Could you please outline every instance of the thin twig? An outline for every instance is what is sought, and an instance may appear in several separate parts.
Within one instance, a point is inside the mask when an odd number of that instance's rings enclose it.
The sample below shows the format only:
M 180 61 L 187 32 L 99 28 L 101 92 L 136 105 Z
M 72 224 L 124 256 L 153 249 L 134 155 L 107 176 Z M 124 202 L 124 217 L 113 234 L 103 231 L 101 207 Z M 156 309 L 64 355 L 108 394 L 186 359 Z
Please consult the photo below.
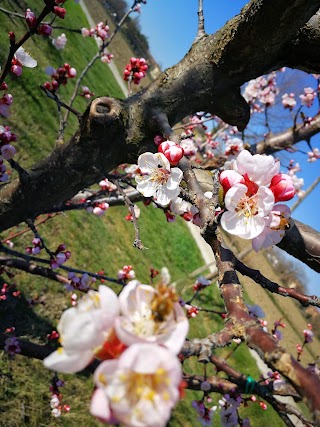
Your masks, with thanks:
M 117 180 L 113 180 L 113 183 L 116 185 L 119 192 L 122 196 L 124 201 L 130 212 L 132 217 L 132 221 L 134 226 L 135 232 L 135 238 L 133 243 L 133 247 L 135 247 L 139 249 L 140 250 L 148 249 L 143 244 L 140 237 L 139 229 L 138 220 L 135 213 L 135 207 L 134 205 L 128 196 L 122 188 Z
M 203 5 L 203 0 L 198 0 L 198 13 L 197 11 L 198 17 L 198 28 L 196 37 L 193 43 L 194 44 L 198 42 L 200 40 L 207 35 L 204 28 L 204 24 Z
M 88 271 L 62 265 L 60 264 L 58 268 L 66 271 L 71 272 L 82 274 L 86 274 L 91 277 L 93 277 L 99 280 L 103 280 L 122 285 L 126 284 L 124 282 L 118 279 L 114 279 L 101 274 L 93 273 Z M 10 249 L 0 243 L 0 251 L 12 256 L 16 257 L 21 258 L 28 261 L 34 261 L 40 263 L 46 264 L 50 264 L 50 260 L 45 259 L 38 257 L 21 253 L 17 251 Z

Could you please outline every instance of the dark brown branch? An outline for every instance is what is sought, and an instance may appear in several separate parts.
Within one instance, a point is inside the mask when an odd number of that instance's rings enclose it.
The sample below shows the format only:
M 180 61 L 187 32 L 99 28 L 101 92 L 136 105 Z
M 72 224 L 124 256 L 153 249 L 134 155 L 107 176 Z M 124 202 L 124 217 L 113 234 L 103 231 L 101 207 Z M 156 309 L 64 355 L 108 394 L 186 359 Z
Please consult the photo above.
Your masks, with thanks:
M 315 271 L 320 272 L 320 233 L 314 229 L 296 220 L 290 220 L 291 226 L 289 230 L 287 230 L 285 236 L 277 246 L 296 258 L 303 262 Z
M 32 358 L 42 360 L 54 351 L 56 349 L 51 345 L 42 345 L 36 344 L 26 340 L 22 339 L 19 338 L 18 340 L 21 351 L 19 354 Z M 10 337 L 2 333 L 0 333 L 0 348 L 4 348 L 6 339 Z
M 38 257 L 21 253 L 17 251 L 11 249 L 1 244 L 0 245 L 0 251 L 7 254 L 29 262 L 33 262 L 42 263 L 48 265 L 50 264 L 50 260 L 45 259 Z M 99 280 L 103 280 L 122 285 L 125 283 L 118 279 L 114 279 L 100 274 L 93 273 L 88 271 L 66 266 L 64 265 L 59 265 L 59 269 L 70 272 L 82 274 L 86 274 L 91 277 L 93 277 Z
M 36 275 L 47 278 L 59 282 L 63 284 L 69 284 L 71 280 L 53 271 L 52 269 L 39 266 L 33 263 L 23 259 L 11 258 L 0 256 L 0 265 L 21 270 L 31 274 Z
M 314 425 L 306 419 L 296 408 L 289 404 L 282 403 L 275 399 L 273 395 L 277 394 L 273 389 L 272 383 L 267 386 L 263 386 L 257 382 L 253 382 L 253 389 L 251 393 L 257 395 L 261 397 L 273 406 L 273 407 L 279 414 L 279 415 L 288 426 L 294 426 L 291 421 L 288 417 L 288 415 L 292 414 L 298 417 L 304 424 L 308 426 Z M 216 356 L 211 356 L 210 360 L 216 367 L 218 371 L 222 371 L 226 373 L 231 381 L 235 382 L 242 391 L 242 393 L 245 392 L 248 377 L 240 373 L 230 366 L 222 359 Z
M 250 151 L 255 154 L 260 154 L 264 153 L 269 154 L 292 147 L 295 143 L 305 140 L 309 140 L 313 136 L 320 132 L 320 114 L 317 114 L 313 119 L 310 124 L 306 125 L 302 124 L 295 127 L 290 128 L 278 134 L 269 134 L 265 139 L 265 140 L 251 146 Z
M 264 288 L 273 293 L 275 293 L 285 297 L 290 297 L 299 301 L 302 305 L 306 307 L 312 305 L 320 308 L 320 298 L 314 295 L 312 296 L 305 295 L 298 292 L 294 289 L 288 288 L 283 287 L 263 276 L 260 271 L 250 268 L 237 259 L 235 262 L 235 269 L 242 274 L 249 277 Z

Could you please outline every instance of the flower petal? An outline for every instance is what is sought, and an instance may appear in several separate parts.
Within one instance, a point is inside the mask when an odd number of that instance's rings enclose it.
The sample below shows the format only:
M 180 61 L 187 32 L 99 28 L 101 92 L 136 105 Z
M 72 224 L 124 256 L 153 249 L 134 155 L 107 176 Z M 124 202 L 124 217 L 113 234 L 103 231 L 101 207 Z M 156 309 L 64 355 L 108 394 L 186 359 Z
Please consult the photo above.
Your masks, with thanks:
M 233 234 L 243 238 L 244 239 L 252 239 L 260 234 L 263 230 L 265 226 L 264 218 L 257 216 L 247 217 L 236 212 L 230 212 L 228 211 L 222 214 L 221 221 L 221 225 L 223 229 L 231 234 Z
M 20 47 L 19 47 L 15 53 L 15 55 L 19 62 L 24 66 L 29 68 L 33 68 L 37 66 L 37 61 L 32 58 L 24 49 L 22 46 Z
M 97 388 L 94 392 L 91 399 L 90 409 L 90 413 L 94 416 L 96 417 L 100 420 L 105 423 L 110 422 L 111 417 L 112 418 L 110 409 L 109 402 L 103 390 L 99 388 Z
M 91 351 L 75 352 L 67 352 L 61 347 L 52 353 L 47 357 L 43 361 L 45 367 L 52 370 L 65 373 L 74 373 L 78 372 L 82 370 L 90 363 L 93 358 L 93 354 Z

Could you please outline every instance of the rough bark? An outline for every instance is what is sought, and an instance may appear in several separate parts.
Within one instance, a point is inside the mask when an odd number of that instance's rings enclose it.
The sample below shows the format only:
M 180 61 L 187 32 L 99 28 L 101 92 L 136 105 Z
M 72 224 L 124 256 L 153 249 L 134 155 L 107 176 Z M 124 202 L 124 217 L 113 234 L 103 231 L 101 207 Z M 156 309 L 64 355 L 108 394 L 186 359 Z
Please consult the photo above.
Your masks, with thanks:
M 201 110 L 216 114 L 225 121 L 244 129 L 249 119 L 249 108 L 240 94 L 240 86 L 250 79 L 289 64 L 294 53 L 296 67 L 312 72 L 317 72 L 319 63 L 305 56 L 301 44 L 309 36 L 307 23 L 320 7 L 320 0 L 281 0 L 274 2 L 263 0 L 252 0 L 241 12 L 216 33 L 205 37 L 193 45 L 184 58 L 175 66 L 166 70 L 147 89 L 124 101 L 102 97 L 95 100 L 84 114 L 80 128 L 69 142 L 56 148 L 49 157 L 33 167 L 27 172 L 30 174 L 1 187 L 0 192 L 0 214 L 1 230 L 6 229 L 26 219 L 47 211 L 51 206 L 71 197 L 83 188 L 102 178 L 104 174 L 121 162 L 135 161 L 140 152 L 154 149 L 151 138 L 158 132 L 159 124 L 156 119 L 160 112 L 167 116 L 171 126 L 189 114 Z

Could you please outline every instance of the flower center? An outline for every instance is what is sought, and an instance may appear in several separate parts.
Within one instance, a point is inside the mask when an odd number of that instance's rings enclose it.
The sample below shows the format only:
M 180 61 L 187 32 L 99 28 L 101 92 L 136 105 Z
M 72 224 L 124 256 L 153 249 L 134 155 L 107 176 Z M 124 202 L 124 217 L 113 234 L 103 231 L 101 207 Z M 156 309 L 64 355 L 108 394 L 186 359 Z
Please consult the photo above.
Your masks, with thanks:
M 239 213 L 240 215 L 244 215 L 245 217 L 249 218 L 258 214 L 258 210 L 256 202 L 255 197 L 243 197 L 235 209 L 235 211 Z
M 158 169 L 154 169 L 151 176 L 151 181 L 158 183 L 159 185 L 163 185 L 164 184 L 168 181 L 170 174 L 171 173 L 164 168 L 162 168 L 159 164 Z
M 153 298 L 151 303 L 152 317 L 155 322 L 160 322 L 164 321 L 167 316 L 173 311 L 174 307 L 174 303 L 178 301 L 178 297 L 174 289 L 171 288 L 164 284 L 160 284 L 157 288 L 157 294 Z
M 125 384 L 126 393 L 126 397 L 129 401 L 131 406 L 135 406 L 138 401 L 143 400 L 148 400 L 154 402 L 156 395 L 161 394 L 164 399 L 169 397 L 168 395 L 167 388 L 170 383 L 170 379 L 168 376 L 166 371 L 162 368 L 158 368 L 155 373 L 149 374 L 144 374 L 133 372 L 122 372 L 119 376 L 120 381 Z M 115 395 L 111 398 L 113 402 L 118 400 L 118 397 L 119 396 Z

